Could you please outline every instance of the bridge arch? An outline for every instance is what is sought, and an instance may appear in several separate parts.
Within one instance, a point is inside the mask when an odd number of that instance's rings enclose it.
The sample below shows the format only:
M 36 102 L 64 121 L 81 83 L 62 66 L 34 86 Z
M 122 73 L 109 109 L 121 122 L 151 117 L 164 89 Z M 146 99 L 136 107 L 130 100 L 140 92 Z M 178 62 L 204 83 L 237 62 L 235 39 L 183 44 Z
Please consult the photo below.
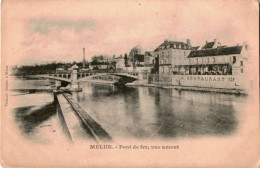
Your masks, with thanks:
M 125 73 L 97 73 L 93 75 L 91 74 L 86 74 L 86 76 L 84 77 L 78 78 L 78 82 L 83 81 L 91 80 L 91 79 L 95 77 L 106 76 L 111 75 L 118 76 L 122 78 L 128 78 L 132 80 L 133 81 L 138 80 L 138 76 L 136 75 L 132 75 Z

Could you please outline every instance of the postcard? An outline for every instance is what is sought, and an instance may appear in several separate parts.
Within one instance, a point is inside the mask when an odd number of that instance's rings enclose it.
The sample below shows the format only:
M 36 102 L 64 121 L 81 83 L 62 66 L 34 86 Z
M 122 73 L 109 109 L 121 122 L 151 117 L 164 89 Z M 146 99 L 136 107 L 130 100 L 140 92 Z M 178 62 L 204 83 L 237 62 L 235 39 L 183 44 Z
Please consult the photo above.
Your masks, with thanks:
M 138 167 L 158 168 L 195 167 L 259 167 L 260 152 L 259 115 L 259 2 L 255 0 L 140 0 L 136 1 L 124 0 L 54 0 L 3 0 L 1 8 L 1 88 L 1 167 L 103 167 L 107 168 Z

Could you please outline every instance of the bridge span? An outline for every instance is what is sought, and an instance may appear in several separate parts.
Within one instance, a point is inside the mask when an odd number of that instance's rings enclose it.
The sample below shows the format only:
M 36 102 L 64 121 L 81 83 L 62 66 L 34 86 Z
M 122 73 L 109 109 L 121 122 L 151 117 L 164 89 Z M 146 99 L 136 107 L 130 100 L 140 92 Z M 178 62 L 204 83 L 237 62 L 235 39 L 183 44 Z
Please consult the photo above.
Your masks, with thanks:
M 60 76 L 56 75 L 58 74 L 51 75 L 47 74 L 43 74 L 41 75 L 30 75 L 27 77 L 32 78 L 42 78 L 51 79 L 59 81 L 62 81 L 70 83 L 72 82 L 72 79 L 69 78 L 67 73 L 64 77 L 64 75 Z
M 79 89 L 78 82 L 91 80 L 92 79 L 96 77 L 107 76 L 111 75 L 112 76 L 116 76 L 120 77 L 120 78 L 117 83 L 120 85 L 125 85 L 126 83 L 130 83 L 140 79 L 140 73 L 136 72 L 129 72 L 123 71 L 117 72 L 119 71 L 107 72 L 78 72 L 78 70 L 73 70 L 72 72 L 64 73 L 41 74 L 35 75 L 30 75 L 27 77 L 32 78 L 40 78 L 56 80 L 61 82 L 62 87 L 66 87 L 72 89 Z M 69 86 L 69 87 L 66 86 L 70 85 Z

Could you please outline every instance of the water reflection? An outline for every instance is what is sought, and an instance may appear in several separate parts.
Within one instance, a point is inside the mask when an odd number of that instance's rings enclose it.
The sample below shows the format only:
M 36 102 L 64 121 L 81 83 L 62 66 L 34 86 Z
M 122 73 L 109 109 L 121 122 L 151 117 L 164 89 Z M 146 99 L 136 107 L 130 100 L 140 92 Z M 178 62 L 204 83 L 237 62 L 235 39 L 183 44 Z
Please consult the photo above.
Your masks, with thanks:
M 245 97 L 241 96 L 211 93 L 206 93 L 186 91 L 179 91 L 172 89 L 166 89 L 142 87 L 119 89 L 112 85 L 104 85 L 92 83 L 82 83 L 83 88 L 83 92 L 73 93 L 73 96 L 77 98 L 79 102 L 85 109 L 91 113 L 96 120 L 114 137 L 132 138 L 151 139 L 185 137 L 183 136 L 196 137 L 210 135 L 218 136 L 231 135 L 236 132 L 238 125 L 238 119 L 235 112 L 239 110 L 237 105 L 235 105 L 235 102 L 243 103 Z
M 131 87 L 119 88 L 113 85 L 107 85 L 83 82 L 79 86 L 83 88 L 83 92 L 73 92 L 72 95 L 80 104 L 113 138 L 148 139 L 172 139 L 186 137 L 221 136 L 234 135 L 239 128 L 239 112 L 243 107 L 246 97 L 233 95 L 201 92 L 183 91 L 179 91 L 172 89 L 166 89 L 147 87 Z M 56 105 L 53 101 L 53 94 L 41 93 L 26 94 L 26 92 L 18 92 L 14 97 L 19 103 L 14 110 L 14 116 L 15 120 L 23 134 L 33 137 L 37 134 L 38 138 L 42 135 L 44 131 L 39 133 L 39 127 L 47 126 L 53 121 L 49 121 L 55 116 L 56 110 Z M 37 81 L 36 86 L 40 85 L 45 86 L 49 86 L 49 84 Z M 32 84 L 31 88 L 36 85 L 31 81 L 30 81 L 26 85 Z
M 56 103 L 54 102 L 52 102 L 36 110 L 30 110 L 35 106 L 31 106 L 15 108 L 14 111 L 15 120 L 18 124 L 18 125 L 22 132 L 26 134 L 30 134 L 34 132 L 35 128 L 36 128 L 42 123 L 47 120 L 51 117 L 56 114 Z

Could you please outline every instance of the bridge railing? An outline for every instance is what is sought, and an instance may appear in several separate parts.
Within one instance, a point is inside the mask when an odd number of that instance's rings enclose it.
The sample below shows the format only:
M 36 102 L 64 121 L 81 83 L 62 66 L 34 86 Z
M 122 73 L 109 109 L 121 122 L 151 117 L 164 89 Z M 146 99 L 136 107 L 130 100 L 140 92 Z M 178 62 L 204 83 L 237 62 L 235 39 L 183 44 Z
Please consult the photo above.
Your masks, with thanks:
M 79 70 L 78 73 L 138 73 L 138 71 L 134 71 L 120 70 L 112 70 L 105 69 L 101 70 Z
M 105 70 L 78 70 L 77 74 L 80 75 L 81 78 L 83 73 L 85 78 L 85 76 L 87 76 L 105 73 L 112 73 L 127 74 L 135 76 L 138 76 L 140 72 L 136 71 L 119 70 L 109 70 L 103 69 Z M 47 72 L 47 71 L 43 73 L 39 73 L 29 74 L 32 75 L 47 75 L 57 77 L 71 78 L 72 74 L 72 71 L 51 71 Z

